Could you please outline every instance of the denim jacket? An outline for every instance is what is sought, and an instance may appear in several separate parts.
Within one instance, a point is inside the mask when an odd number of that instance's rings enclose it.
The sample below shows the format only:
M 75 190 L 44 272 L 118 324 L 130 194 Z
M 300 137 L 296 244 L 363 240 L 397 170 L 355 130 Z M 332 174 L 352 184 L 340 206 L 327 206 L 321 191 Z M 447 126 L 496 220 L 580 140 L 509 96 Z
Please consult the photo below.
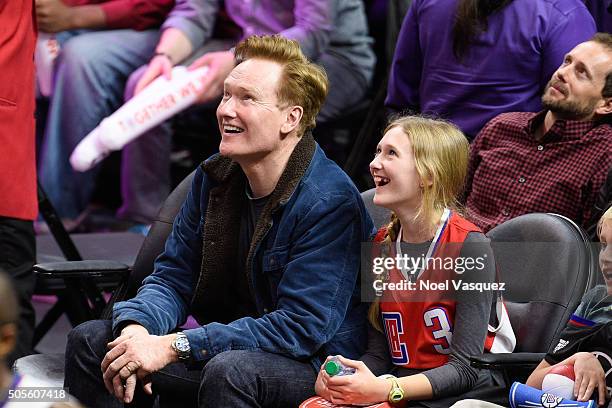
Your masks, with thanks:
M 246 178 L 240 167 L 229 159 L 218 155 L 211 157 L 196 171 L 191 190 L 175 221 L 164 251 L 155 262 L 155 270 L 143 283 L 135 299 L 115 304 L 113 316 L 114 328 L 126 321 L 137 321 L 155 335 L 165 334 L 184 323 L 189 314 L 194 315 L 202 327 L 185 330 L 195 360 L 206 360 L 224 351 L 235 349 L 258 350 L 284 355 L 302 361 L 310 360 L 317 369 L 323 357 L 329 354 L 340 354 L 356 359 L 364 352 L 367 334 L 366 303 L 361 303 L 359 275 L 361 242 L 366 241 L 376 232 L 357 190 L 346 174 L 324 155 L 310 134 L 305 134 L 296 147 L 255 228 L 245 270 L 258 313 L 256 317 L 231 318 L 232 301 L 231 272 L 225 265 L 231 265 L 237 249 L 241 202 L 245 197 Z

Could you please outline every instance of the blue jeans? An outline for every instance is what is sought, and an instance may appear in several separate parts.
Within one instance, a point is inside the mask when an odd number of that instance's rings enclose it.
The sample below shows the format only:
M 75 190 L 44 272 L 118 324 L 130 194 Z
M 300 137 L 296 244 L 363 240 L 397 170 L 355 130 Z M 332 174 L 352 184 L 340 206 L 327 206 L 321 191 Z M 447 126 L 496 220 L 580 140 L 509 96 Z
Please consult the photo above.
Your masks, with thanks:
M 128 77 L 135 69 L 148 61 L 159 38 L 159 30 L 136 31 L 132 30 L 107 30 L 105 31 L 84 31 L 59 33 L 58 40 L 61 45 L 61 50 L 55 65 L 53 86 L 44 138 L 40 151 L 38 175 L 40 182 L 60 216 L 64 218 L 76 218 L 88 204 L 93 190 L 98 168 L 81 174 L 70 167 L 69 157 L 78 143 L 107 116 L 113 112 L 123 103 L 124 87 Z
M 152 376 L 154 393 L 159 393 L 159 406 L 238 407 L 295 407 L 314 394 L 314 385 L 317 374 L 308 362 L 301 362 L 276 354 L 260 351 L 232 350 L 218 354 L 205 364 L 188 368 L 182 363 L 171 364 Z M 66 352 L 66 366 L 65 386 L 69 388 L 69 392 L 89 407 L 120 407 L 124 405 L 108 393 L 104 386 L 100 365 L 107 350 L 106 344 L 112 340 L 111 321 L 96 320 L 81 324 L 69 333 Z M 150 406 L 154 402 L 139 391 L 134 402 L 135 407 Z

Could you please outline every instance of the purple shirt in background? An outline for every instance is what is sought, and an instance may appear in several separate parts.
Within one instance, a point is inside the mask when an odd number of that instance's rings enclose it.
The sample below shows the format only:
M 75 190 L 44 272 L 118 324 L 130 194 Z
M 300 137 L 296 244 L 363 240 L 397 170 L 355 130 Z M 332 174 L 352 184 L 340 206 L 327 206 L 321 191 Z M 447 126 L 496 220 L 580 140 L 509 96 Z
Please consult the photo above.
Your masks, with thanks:
M 258 0 L 225 0 L 226 10 L 234 22 L 243 29 L 243 39 L 253 35 L 264 35 L 274 33 L 281 33 L 284 37 L 298 40 L 304 52 L 308 55 L 318 55 L 326 48 L 329 41 L 329 34 L 333 28 L 333 16 L 332 8 L 334 4 L 328 1 Z
M 593 19 L 581 0 L 514 0 L 504 9 L 488 17 L 488 30 L 476 37 L 460 64 L 454 56 L 452 46 L 452 26 L 458 0 L 414 0 L 404 20 L 400 33 L 391 69 L 386 105 L 396 111 L 411 109 L 445 118 L 456 124 L 471 140 L 490 119 L 501 113 L 515 111 L 535 112 L 541 109 L 540 97 L 544 87 L 563 60 L 564 55 L 576 45 L 589 39 L 596 31 Z

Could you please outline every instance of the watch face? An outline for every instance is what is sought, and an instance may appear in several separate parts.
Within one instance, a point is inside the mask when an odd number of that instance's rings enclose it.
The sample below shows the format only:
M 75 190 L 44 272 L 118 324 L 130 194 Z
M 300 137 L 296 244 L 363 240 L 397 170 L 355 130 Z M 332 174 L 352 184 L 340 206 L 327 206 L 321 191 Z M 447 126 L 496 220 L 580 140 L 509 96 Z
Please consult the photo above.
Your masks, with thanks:
M 181 336 L 175 339 L 175 345 L 177 349 L 178 350 L 182 352 L 186 352 L 190 351 L 190 346 L 187 338 Z
M 391 402 L 398 402 L 402 400 L 403 399 L 403 395 L 401 392 L 397 391 L 395 391 L 391 396 Z

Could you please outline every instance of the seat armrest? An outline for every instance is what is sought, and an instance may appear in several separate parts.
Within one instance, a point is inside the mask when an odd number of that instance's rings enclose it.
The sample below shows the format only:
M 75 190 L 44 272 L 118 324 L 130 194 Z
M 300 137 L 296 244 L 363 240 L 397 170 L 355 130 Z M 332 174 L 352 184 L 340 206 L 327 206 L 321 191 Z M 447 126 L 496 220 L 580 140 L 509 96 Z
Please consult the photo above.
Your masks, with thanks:
M 38 277 L 47 279 L 68 278 L 106 277 L 112 275 L 124 276 L 129 273 L 130 268 L 126 265 L 117 261 L 101 260 L 86 260 L 84 261 L 54 262 L 37 264 L 32 268 Z
M 503 370 L 517 368 L 535 368 L 543 359 L 546 353 L 535 353 L 524 352 L 520 353 L 501 353 L 497 354 L 491 353 L 485 353 L 478 355 L 470 356 L 470 365 L 475 368 L 484 369 Z

